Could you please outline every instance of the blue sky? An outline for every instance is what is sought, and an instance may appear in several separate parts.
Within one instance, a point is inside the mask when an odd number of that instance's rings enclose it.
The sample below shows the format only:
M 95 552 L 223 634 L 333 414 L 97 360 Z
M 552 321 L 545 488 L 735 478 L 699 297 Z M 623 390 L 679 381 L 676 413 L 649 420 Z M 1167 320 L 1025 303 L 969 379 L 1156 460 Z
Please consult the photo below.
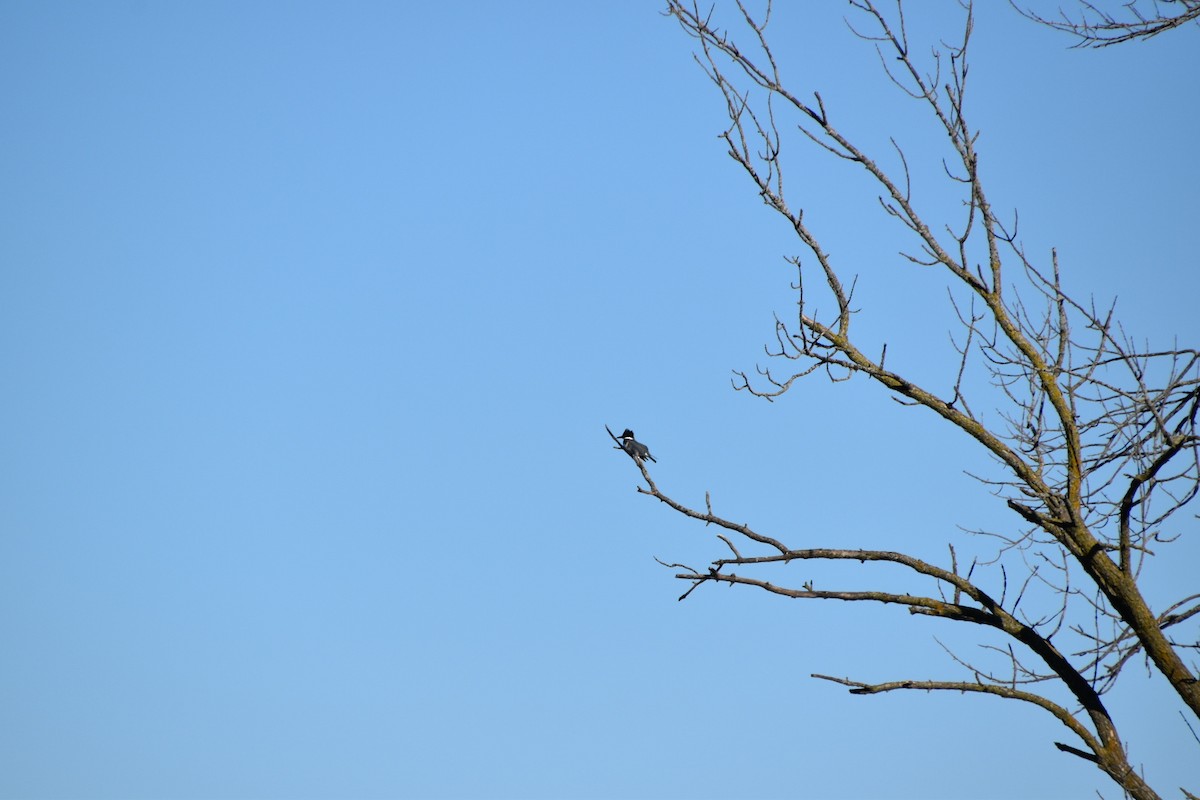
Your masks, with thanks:
M 0 469 L 0 797 L 145 798 L 1076 797 L 1117 794 L 1093 767 L 1052 749 L 1068 733 L 1034 709 L 987 699 L 910 696 L 859 698 L 808 677 L 813 672 L 877 679 L 961 676 L 932 637 L 967 648 L 979 640 L 895 610 L 791 603 L 748 592 L 707 590 L 677 604 L 682 586 L 652 558 L 700 564 L 720 554 L 710 533 L 634 492 L 639 477 L 602 429 L 632 426 L 656 453 L 659 486 L 694 505 L 710 490 L 718 510 L 795 544 L 900 548 L 931 559 L 972 543 L 956 526 L 1016 524 L 966 471 L 988 463 L 934 420 L 895 405 L 863 383 L 808 382 L 774 405 L 730 391 L 729 370 L 754 369 L 776 313 L 793 308 L 784 256 L 797 248 L 722 151 L 722 105 L 689 56 L 691 44 L 654 4 L 68 3 L 0 2 L 0 416 L 6 421 Z M 1018 209 L 1030 249 L 1058 248 L 1069 288 L 1118 303 L 1126 328 L 1154 342 L 1197 343 L 1200 279 L 1193 241 L 1200 181 L 1200 30 L 1096 53 L 1066 49 L 1069 42 L 992 3 L 977 12 L 971 108 L 994 204 Z M 859 277 L 864 325 L 903 333 L 914 307 L 944 345 L 944 295 L 904 270 L 890 228 L 856 173 L 797 149 L 797 188 L 829 247 Z M 845 130 L 882 149 L 894 134 L 916 161 L 936 159 L 930 132 L 881 80 L 875 56 L 844 29 L 840 4 L 777 19 L 776 45 L 799 92 L 819 90 Z M 1200 784 L 1194 743 L 1158 684 L 1134 670 L 1110 702 L 1136 759 L 1163 791 Z M 1148 569 L 1164 599 L 1195 584 L 1195 518 L 1179 521 L 1191 538 Z M 940 3 L 927 19 L 911 12 L 912 36 L 955 37 L 955 3 Z M 909 351 L 913 369 L 938 369 L 945 356 Z

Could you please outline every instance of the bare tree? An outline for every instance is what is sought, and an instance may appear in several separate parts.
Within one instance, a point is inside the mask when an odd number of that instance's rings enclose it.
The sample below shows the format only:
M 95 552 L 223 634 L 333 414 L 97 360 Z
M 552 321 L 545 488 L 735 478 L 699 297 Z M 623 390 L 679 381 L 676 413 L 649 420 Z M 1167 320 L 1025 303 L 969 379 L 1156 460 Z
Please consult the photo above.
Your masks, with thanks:
M 1073 16 L 1060 8 L 1057 17 L 1044 17 L 1027 8 L 1017 7 L 1020 12 L 1030 19 L 1054 29 L 1077 37 L 1076 47 L 1104 47 L 1140 39 L 1148 39 L 1164 32 L 1178 28 L 1190 22 L 1200 21 L 1200 0 L 1151 0 L 1147 3 L 1136 0 L 1121 1 L 1119 10 L 1106 11 L 1103 4 L 1080 0 L 1078 13 Z
M 965 105 L 973 14 L 965 5 L 961 39 L 921 62 L 910 45 L 902 5 L 886 12 L 871 0 L 851 0 L 854 33 L 874 46 L 888 79 L 922 108 L 945 149 L 945 178 L 962 202 L 958 219 L 932 219 L 911 187 L 908 162 L 900 143 L 885 155 L 893 168 L 837 127 L 819 92 L 805 100 L 786 86 L 766 34 L 771 6 L 759 16 L 737 0 L 734 30 L 717 25 L 713 11 L 679 0 L 668 0 L 668 12 L 697 43 L 696 59 L 725 101 L 729 124 L 721 136 L 766 205 L 787 222 L 803 249 L 794 259 L 798 310 L 795 319 L 776 319 L 771 365 L 753 377 L 736 372 L 735 388 L 773 401 L 806 377 L 843 381 L 860 375 L 904 405 L 925 409 L 972 441 L 997 464 L 996 473 L 979 479 L 1015 513 L 1011 531 L 974 531 L 972 558 L 960 558 L 952 544 L 942 566 L 896 551 L 796 547 L 714 512 L 708 496 L 703 509 L 687 507 L 659 488 L 642 460 L 633 458 L 646 484 L 637 490 L 698 521 L 717 527 L 723 554 L 701 568 L 669 563 L 690 586 L 680 599 L 710 583 L 748 586 L 789 598 L 894 604 L 917 614 L 993 629 L 1009 637 L 1009 646 L 968 659 L 953 653 L 965 680 L 905 679 L 877 682 L 815 674 L 861 695 L 912 689 L 993 695 L 1030 704 L 1054 716 L 1073 736 L 1057 748 L 1093 763 L 1136 799 L 1159 797 L 1132 765 L 1104 698 L 1132 659 L 1140 656 L 1174 688 L 1186 719 L 1200 715 L 1200 684 L 1182 654 L 1196 652 L 1200 593 L 1151 609 L 1139 585 L 1142 565 L 1173 541 L 1170 523 L 1200 490 L 1200 351 L 1177 347 L 1157 349 L 1138 344 L 1115 320 L 1111 308 L 1080 301 L 1064 292 L 1056 253 L 1032 256 L 989 202 Z M 868 347 L 855 329 L 854 281 L 829 255 L 796 197 L 785 193 L 783 153 L 795 134 L 809 146 L 866 174 L 876 187 L 882 213 L 901 224 L 911 244 L 901 256 L 911 269 L 940 269 L 951 288 L 948 310 L 958 368 L 936 388 L 887 363 L 887 345 Z M 897 566 L 926 582 L 926 594 L 779 585 L 764 578 L 764 568 L 795 562 L 858 562 L 869 576 L 881 563 Z

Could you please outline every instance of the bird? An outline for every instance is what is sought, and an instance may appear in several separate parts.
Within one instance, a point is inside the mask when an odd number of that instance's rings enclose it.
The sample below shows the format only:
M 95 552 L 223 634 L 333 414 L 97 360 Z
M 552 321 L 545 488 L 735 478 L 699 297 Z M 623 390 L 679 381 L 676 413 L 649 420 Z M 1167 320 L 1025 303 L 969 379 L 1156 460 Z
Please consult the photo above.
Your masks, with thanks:
M 648 460 L 656 463 L 656 459 L 651 455 L 647 446 L 635 440 L 634 434 L 628 427 L 621 435 L 622 448 L 629 454 L 634 457 L 636 461 Z

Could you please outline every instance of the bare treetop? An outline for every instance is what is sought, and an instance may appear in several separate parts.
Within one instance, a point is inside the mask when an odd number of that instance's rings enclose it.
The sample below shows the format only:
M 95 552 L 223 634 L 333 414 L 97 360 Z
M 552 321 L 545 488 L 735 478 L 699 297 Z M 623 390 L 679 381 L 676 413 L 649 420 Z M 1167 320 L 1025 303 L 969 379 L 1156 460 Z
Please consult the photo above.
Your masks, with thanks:
M 928 135 L 943 145 L 943 179 L 962 201 L 957 216 L 947 217 L 914 193 L 903 141 L 880 155 L 843 130 L 818 91 L 806 98 L 789 87 L 767 34 L 771 4 L 760 15 L 738 0 L 730 28 L 717 23 L 717 10 L 678 0 L 668 0 L 668 12 L 697 44 L 696 60 L 719 92 L 730 121 L 720 137 L 763 201 L 795 234 L 800 252 L 788 259 L 795 269 L 796 315 L 775 321 L 769 364 L 752 375 L 737 371 L 734 388 L 773 401 L 807 378 L 822 377 L 839 383 L 859 376 L 900 403 L 928 411 L 969 439 L 998 464 L 993 474 L 982 475 L 981 503 L 997 494 L 1014 514 L 1007 531 L 974 530 L 968 562 L 949 544 L 949 564 L 936 565 L 901 552 L 813 547 L 799 548 L 715 512 L 707 496 L 702 511 L 673 499 L 654 482 L 643 459 L 633 459 L 647 485 L 638 490 L 690 518 L 717 526 L 724 554 L 703 567 L 670 564 L 690 586 L 680 599 L 711 583 L 750 586 L 788 598 L 893 604 L 917 614 L 996 629 L 1011 638 L 1001 667 L 954 655 L 967 680 L 905 679 L 876 682 L 819 675 L 864 694 L 910 689 L 979 693 L 1026 702 L 1054 715 L 1075 737 L 1058 748 L 1094 763 L 1134 798 L 1159 797 L 1133 768 L 1103 697 L 1135 656 L 1142 656 L 1168 681 L 1193 721 L 1200 716 L 1200 683 L 1182 655 L 1200 650 L 1200 643 L 1175 634 L 1200 619 L 1200 592 L 1177 598 L 1152 611 L 1139 584 L 1142 567 L 1181 535 L 1175 518 L 1200 492 L 1200 351 L 1188 346 L 1153 347 L 1122 328 L 1110 307 L 1072 297 L 1064 288 L 1057 252 L 1029 253 L 1017 237 L 1015 214 L 1007 222 L 992 208 L 967 107 L 968 57 L 974 24 L 971 5 L 964 6 L 959 38 L 932 51 L 909 41 L 902 3 L 885 10 L 870 0 L 852 0 L 854 33 L 875 49 L 888 81 L 925 111 Z M 909 242 L 898 261 L 909 269 L 940 270 L 951 286 L 950 297 L 930 297 L 921 309 L 888 308 L 895 339 L 903 339 L 906 318 L 938 306 L 948 309 L 958 366 L 937 385 L 923 384 L 888 361 L 888 345 L 865 345 L 858 332 L 853 291 L 864 270 L 835 262 L 804 213 L 819 198 L 820 188 L 785 180 L 785 153 L 807 146 L 869 176 L 877 193 L 881 221 L 900 224 Z M 928 583 L 926 594 L 778 585 L 758 576 L 759 569 L 800 561 L 898 565 Z M 1177 0 L 1185 15 L 1200 13 L 1200 0 Z

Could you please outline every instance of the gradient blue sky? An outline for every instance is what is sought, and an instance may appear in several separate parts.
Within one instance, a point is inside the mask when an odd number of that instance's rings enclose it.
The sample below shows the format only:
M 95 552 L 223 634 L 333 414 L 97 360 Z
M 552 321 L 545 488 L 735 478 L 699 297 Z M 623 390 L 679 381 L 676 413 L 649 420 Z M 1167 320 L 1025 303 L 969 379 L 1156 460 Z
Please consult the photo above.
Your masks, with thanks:
M 0 1 L 0 414 L 5 423 L 0 475 L 0 796 L 7 798 L 933 798 L 1115 797 L 1117 793 L 1092 766 L 1053 750 L 1068 732 L 1036 710 L 991 699 L 916 696 L 852 697 L 809 672 L 877 679 L 961 676 L 932 637 L 967 649 L 976 639 L 897 610 L 791 603 L 748 592 L 709 590 L 677 604 L 683 586 L 651 558 L 701 563 L 719 554 L 710 533 L 634 492 L 639 477 L 602 430 L 631 426 L 654 448 L 661 487 L 695 504 L 711 489 L 717 510 L 800 545 L 889 547 L 943 560 L 946 541 L 971 546 L 956 525 L 1014 525 L 997 501 L 962 472 L 988 463 L 929 417 L 894 405 L 864 384 L 808 382 L 773 406 L 730 391 L 729 369 L 753 369 L 778 313 L 793 307 L 783 255 L 797 250 L 722 151 L 722 105 L 691 59 L 691 42 L 651 3 L 73 3 Z M 1056 245 L 1071 289 L 1118 302 L 1127 329 L 1159 343 L 1200 341 L 1195 235 L 1200 179 L 1200 30 L 1102 52 L 1067 50 L 1069 42 L 992 3 L 977 11 L 971 108 L 995 205 L 1020 209 L 1024 241 L 1041 252 Z M 938 144 L 880 78 L 876 57 L 844 29 L 842 3 L 777 18 L 776 43 L 797 91 L 820 90 L 843 130 L 882 147 L 892 134 L 920 161 Z M 908 323 L 898 307 L 943 320 L 944 295 L 907 280 L 887 223 L 848 166 L 797 151 L 797 189 L 832 250 L 860 279 L 863 318 L 883 332 Z M 1159 685 L 1134 668 L 1111 705 L 1148 778 L 1165 791 L 1200 784 L 1196 746 Z M 1200 556 L 1192 517 L 1180 523 L 1191 538 L 1149 569 L 1163 599 L 1195 582 Z M 956 37 L 956 4 L 941 1 L 910 12 L 914 37 Z

